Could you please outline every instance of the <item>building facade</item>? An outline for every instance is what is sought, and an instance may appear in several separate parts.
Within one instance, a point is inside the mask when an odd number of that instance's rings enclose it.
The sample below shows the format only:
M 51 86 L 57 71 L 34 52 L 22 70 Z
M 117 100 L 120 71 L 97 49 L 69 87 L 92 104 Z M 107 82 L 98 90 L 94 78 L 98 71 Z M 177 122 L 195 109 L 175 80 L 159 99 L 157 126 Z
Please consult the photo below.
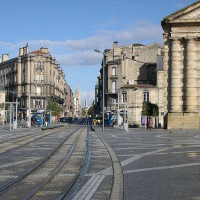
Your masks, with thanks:
M 74 94 L 74 117 L 81 117 L 82 113 L 81 106 L 81 100 L 80 91 L 79 93 L 78 85 Z
M 29 48 L 27 44 L 27 46 L 19 49 L 19 54 L 16 58 L 10 59 L 8 54 L 2 54 L 2 61 L 0 64 L 0 80 L 4 85 L 7 92 L 7 101 L 14 101 L 18 100 L 19 104 L 20 117 L 26 118 L 30 115 L 29 110 L 46 110 L 49 101 L 57 102 L 60 107 L 64 109 L 64 105 L 66 100 L 66 90 L 67 92 L 65 77 L 63 71 L 58 63 L 55 58 L 50 55 L 47 48 L 41 48 L 38 50 L 29 53 Z M 61 113 L 61 117 L 64 112 Z
M 199 116 L 200 108 L 200 0 L 191 5 L 186 7 L 164 18 L 162 22 L 162 26 L 164 31 L 164 54 L 165 88 L 164 92 L 165 98 L 164 104 L 166 113 L 166 127 L 169 129 L 199 129 L 200 125 L 200 120 Z
M 145 116 L 142 116 L 142 111 L 143 101 L 147 101 L 158 105 L 159 109 L 159 115 L 157 120 L 156 125 L 163 126 L 163 107 L 164 109 L 163 100 L 164 96 L 163 91 L 164 91 L 163 86 L 164 82 L 163 81 L 164 72 L 162 66 L 162 45 L 158 44 L 153 44 L 147 45 L 137 44 L 121 46 L 122 47 L 118 46 L 118 42 L 114 42 L 112 49 L 109 49 L 104 52 L 104 56 L 102 64 L 105 70 L 105 83 L 105 108 L 107 115 L 114 114 L 116 115 L 118 108 L 118 101 L 119 103 L 119 112 L 121 116 L 120 118 L 125 118 L 125 114 L 129 124 L 132 124 L 140 126 L 145 126 L 147 120 Z M 102 111 L 102 95 L 103 73 L 101 68 L 96 87 L 95 88 L 95 104 L 98 110 Z
M 67 109 L 67 115 L 65 116 L 69 117 L 73 117 L 74 116 L 73 111 L 74 113 L 74 102 L 73 93 L 71 88 L 68 84 L 67 86 L 67 92 L 68 90 L 67 95 L 67 107 L 66 105 Z
M 4 104 L 6 100 L 6 91 L 4 86 L 1 82 L 0 85 L 0 125 L 4 125 L 6 120 L 6 115 L 5 106 Z

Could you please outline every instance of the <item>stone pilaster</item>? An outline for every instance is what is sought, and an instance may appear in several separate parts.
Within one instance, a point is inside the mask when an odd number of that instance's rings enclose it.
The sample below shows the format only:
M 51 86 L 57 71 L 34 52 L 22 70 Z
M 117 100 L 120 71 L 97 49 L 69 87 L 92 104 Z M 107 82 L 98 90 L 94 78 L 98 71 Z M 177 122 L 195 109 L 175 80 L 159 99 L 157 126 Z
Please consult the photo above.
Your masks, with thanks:
M 169 106 L 170 112 L 182 112 L 183 100 L 183 77 L 183 68 L 181 64 L 181 47 L 180 40 L 175 38 L 175 39 L 172 40 L 171 47 L 171 63 L 169 80 L 170 81 L 169 86 L 170 97 Z
M 168 77 L 169 61 L 169 38 L 168 33 L 165 32 L 163 35 L 164 41 L 164 47 L 163 51 L 164 55 L 163 60 L 164 78 L 164 110 L 167 114 L 168 108 Z
M 185 74 L 186 72 L 185 79 L 185 97 L 186 103 L 185 101 L 186 112 L 196 112 L 197 110 L 197 87 L 196 83 L 197 79 L 196 62 L 196 43 L 195 39 L 188 39 L 186 47 L 186 61 Z

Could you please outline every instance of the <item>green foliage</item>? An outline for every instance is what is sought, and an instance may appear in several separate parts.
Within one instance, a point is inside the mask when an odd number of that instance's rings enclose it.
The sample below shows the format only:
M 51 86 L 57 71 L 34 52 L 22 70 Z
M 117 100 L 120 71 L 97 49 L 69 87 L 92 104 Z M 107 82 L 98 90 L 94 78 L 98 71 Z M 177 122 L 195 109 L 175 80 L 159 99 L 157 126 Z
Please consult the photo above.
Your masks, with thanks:
M 88 111 L 88 115 L 94 116 L 93 115 L 94 111 L 94 107 L 92 106 L 91 106 Z
M 157 104 L 151 104 L 152 110 L 151 108 L 152 112 L 151 115 L 155 117 L 158 116 L 158 108 Z
M 48 101 L 47 110 L 49 110 L 53 111 L 52 114 L 52 116 L 58 116 L 59 114 L 62 110 L 63 109 L 59 107 L 59 104 L 53 101 Z
M 84 108 L 82 108 L 82 116 L 86 116 L 86 112 Z
M 155 104 L 150 103 L 152 102 L 143 102 L 142 113 L 142 115 L 150 116 L 154 116 L 154 117 L 158 116 L 158 106 Z
M 149 102 L 145 102 L 144 100 L 142 110 L 142 115 L 144 115 L 149 116 L 150 112 L 150 103 Z

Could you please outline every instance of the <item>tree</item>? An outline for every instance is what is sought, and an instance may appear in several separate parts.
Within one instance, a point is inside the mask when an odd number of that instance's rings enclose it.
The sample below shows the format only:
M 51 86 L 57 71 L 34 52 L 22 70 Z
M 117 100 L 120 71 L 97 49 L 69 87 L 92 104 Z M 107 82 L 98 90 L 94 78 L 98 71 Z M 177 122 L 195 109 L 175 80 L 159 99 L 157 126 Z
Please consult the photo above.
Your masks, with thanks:
M 82 110 L 82 116 L 86 116 L 86 111 L 83 107 Z
M 153 104 L 150 102 L 144 102 L 146 101 L 143 102 L 142 113 L 143 115 L 147 116 L 147 128 L 148 126 L 148 120 L 150 117 L 151 116 L 155 117 L 155 127 L 157 127 L 156 117 L 158 116 L 158 108 L 157 104 Z
M 157 104 L 151 104 L 151 108 L 152 112 L 151 115 L 154 116 L 155 120 L 155 128 L 157 128 L 157 120 L 158 112 L 158 108 Z
M 58 116 L 62 110 L 62 108 L 60 108 L 59 104 L 56 102 L 52 101 L 48 101 L 47 110 L 52 111 L 52 116 Z
M 94 116 L 93 115 L 94 111 L 94 107 L 92 105 L 88 110 L 88 115 Z

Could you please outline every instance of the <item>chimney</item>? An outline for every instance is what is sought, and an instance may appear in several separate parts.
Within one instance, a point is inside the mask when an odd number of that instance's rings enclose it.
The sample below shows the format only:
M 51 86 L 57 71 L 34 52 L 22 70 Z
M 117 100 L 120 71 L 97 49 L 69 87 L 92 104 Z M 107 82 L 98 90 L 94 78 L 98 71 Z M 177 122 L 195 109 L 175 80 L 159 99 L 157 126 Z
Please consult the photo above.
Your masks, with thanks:
M 113 49 L 118 48 L 118 41 L 115 41 L 113 44 Z
M 41 51 L 45 53 L 49 53 L 48 50 L 48 48 L 41 47 L 40 50 Z
M 25 49 L 26 47 L 26 53 L 27 55 L 29 51 L 29 47 L 27 42 Z
M 23 47 L 23 55 L 26 55 L 26 47 Z
M 23 48 L 19 48 L 19 56 L 23 56 Z
M 2 54 L 2 62 L 4 62 L 8 60 L 9 60 L 9 54 Z
M 160 57 L 161 53 L 161 48 L 159 48 L 158 51 L 157 55 L 159 55 Z

